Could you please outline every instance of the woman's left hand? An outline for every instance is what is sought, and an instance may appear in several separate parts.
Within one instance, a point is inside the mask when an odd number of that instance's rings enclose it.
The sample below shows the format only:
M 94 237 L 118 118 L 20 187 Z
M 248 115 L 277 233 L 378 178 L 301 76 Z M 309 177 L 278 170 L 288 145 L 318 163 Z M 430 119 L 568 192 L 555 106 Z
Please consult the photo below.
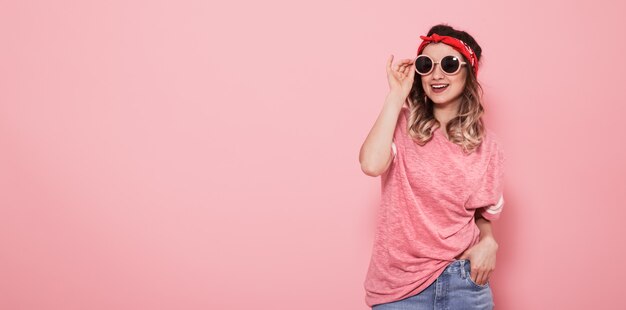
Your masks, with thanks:
M 470 261 L 471 278 L 476 284 L 481 285 L 486 284 L 491 274 L 495 269 L 496 259 L 496 254 L 498 247 L 498 245 L 493 237 L 485 237 L 476 244 L 464 252 L 459 259 L 469 259 Z

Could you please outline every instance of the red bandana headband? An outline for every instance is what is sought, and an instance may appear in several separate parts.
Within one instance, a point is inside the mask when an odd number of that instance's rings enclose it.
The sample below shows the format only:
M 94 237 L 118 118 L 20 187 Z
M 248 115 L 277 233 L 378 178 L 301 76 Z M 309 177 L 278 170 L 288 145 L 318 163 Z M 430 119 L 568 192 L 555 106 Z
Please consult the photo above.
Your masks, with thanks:
M 476 55 L 469 45 L 459 39 L 448 36 L 441 36 L 435 33 L 430 36 L 419 36 L 423 40 L 418 48 L 417 54 L 418 56 L 422 52 L 426 45 L 433 42 L 442 42 L 452 47 L 464 56 L 468 60 L 469 60 L 475 74 L 477 76 L 478 68 L 478 60 Z

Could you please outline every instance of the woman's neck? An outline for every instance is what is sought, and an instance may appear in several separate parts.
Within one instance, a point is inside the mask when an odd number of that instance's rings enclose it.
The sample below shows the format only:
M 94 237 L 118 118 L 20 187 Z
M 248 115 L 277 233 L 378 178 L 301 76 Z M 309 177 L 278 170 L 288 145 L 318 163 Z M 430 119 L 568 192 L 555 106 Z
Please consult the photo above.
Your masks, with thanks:
M 433 107 L 433 111 L 434 117 L 438 120 L 441 125 L 442 129 L 445 131 L 446 126 L 449 121 L 457 116 L 461 100 L 460 96 L 458 99 L 451 102 L 438 104 L 439 103 L 435 103 Z

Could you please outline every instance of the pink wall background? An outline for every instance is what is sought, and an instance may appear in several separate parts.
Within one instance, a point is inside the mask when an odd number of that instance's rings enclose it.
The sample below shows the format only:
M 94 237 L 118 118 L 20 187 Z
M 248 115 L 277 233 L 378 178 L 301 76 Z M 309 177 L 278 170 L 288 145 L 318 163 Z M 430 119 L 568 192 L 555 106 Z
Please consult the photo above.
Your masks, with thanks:
M 0 9 L 0 309 L 365 309 L 363 283 L 371 251 L 374 211 L 378 204 L 380 180 L 361 173 L 357 153 L 379 112 L 388 89 L 384 67 L 389 53 L 399 58 L 413 57 L 421 36 L 435 23 L 444 22 L 472 33 L 485 50 L 480 80 L 486 92 L 487 123 L 498 133 L 507 152 L 506 207 L 494 229 L 500 245 L 497 267 L 491 279 L 497 309 L 624 309 L 623 286 L 626 268 L 622 263 L 625 252 L 626 151 L 623 136 L 625 52 L 623 5 L 613 1 L 478 1 L 472 2 L 276 1 L 218 2 L 194 1 L 2 1 Z

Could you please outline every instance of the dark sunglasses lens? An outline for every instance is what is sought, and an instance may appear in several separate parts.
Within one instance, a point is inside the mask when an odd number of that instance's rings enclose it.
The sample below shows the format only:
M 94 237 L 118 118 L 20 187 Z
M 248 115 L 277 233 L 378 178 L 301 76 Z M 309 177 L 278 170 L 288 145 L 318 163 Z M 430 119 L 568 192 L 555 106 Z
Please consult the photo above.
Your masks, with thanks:
M 452 73 L 456 72 L 459 68 L 460 64 L 460 60 L 458 57 L 454 56 L 445 56 L 441 61 L 441 66 L 443 70 L 444 71 L 448 73 Z
M 424 74 L 428 73 L 431 69 L 433 65 L 432 60 L 426 57 L 418 57 L 415 62 L 415 67 L 418 72 Z

